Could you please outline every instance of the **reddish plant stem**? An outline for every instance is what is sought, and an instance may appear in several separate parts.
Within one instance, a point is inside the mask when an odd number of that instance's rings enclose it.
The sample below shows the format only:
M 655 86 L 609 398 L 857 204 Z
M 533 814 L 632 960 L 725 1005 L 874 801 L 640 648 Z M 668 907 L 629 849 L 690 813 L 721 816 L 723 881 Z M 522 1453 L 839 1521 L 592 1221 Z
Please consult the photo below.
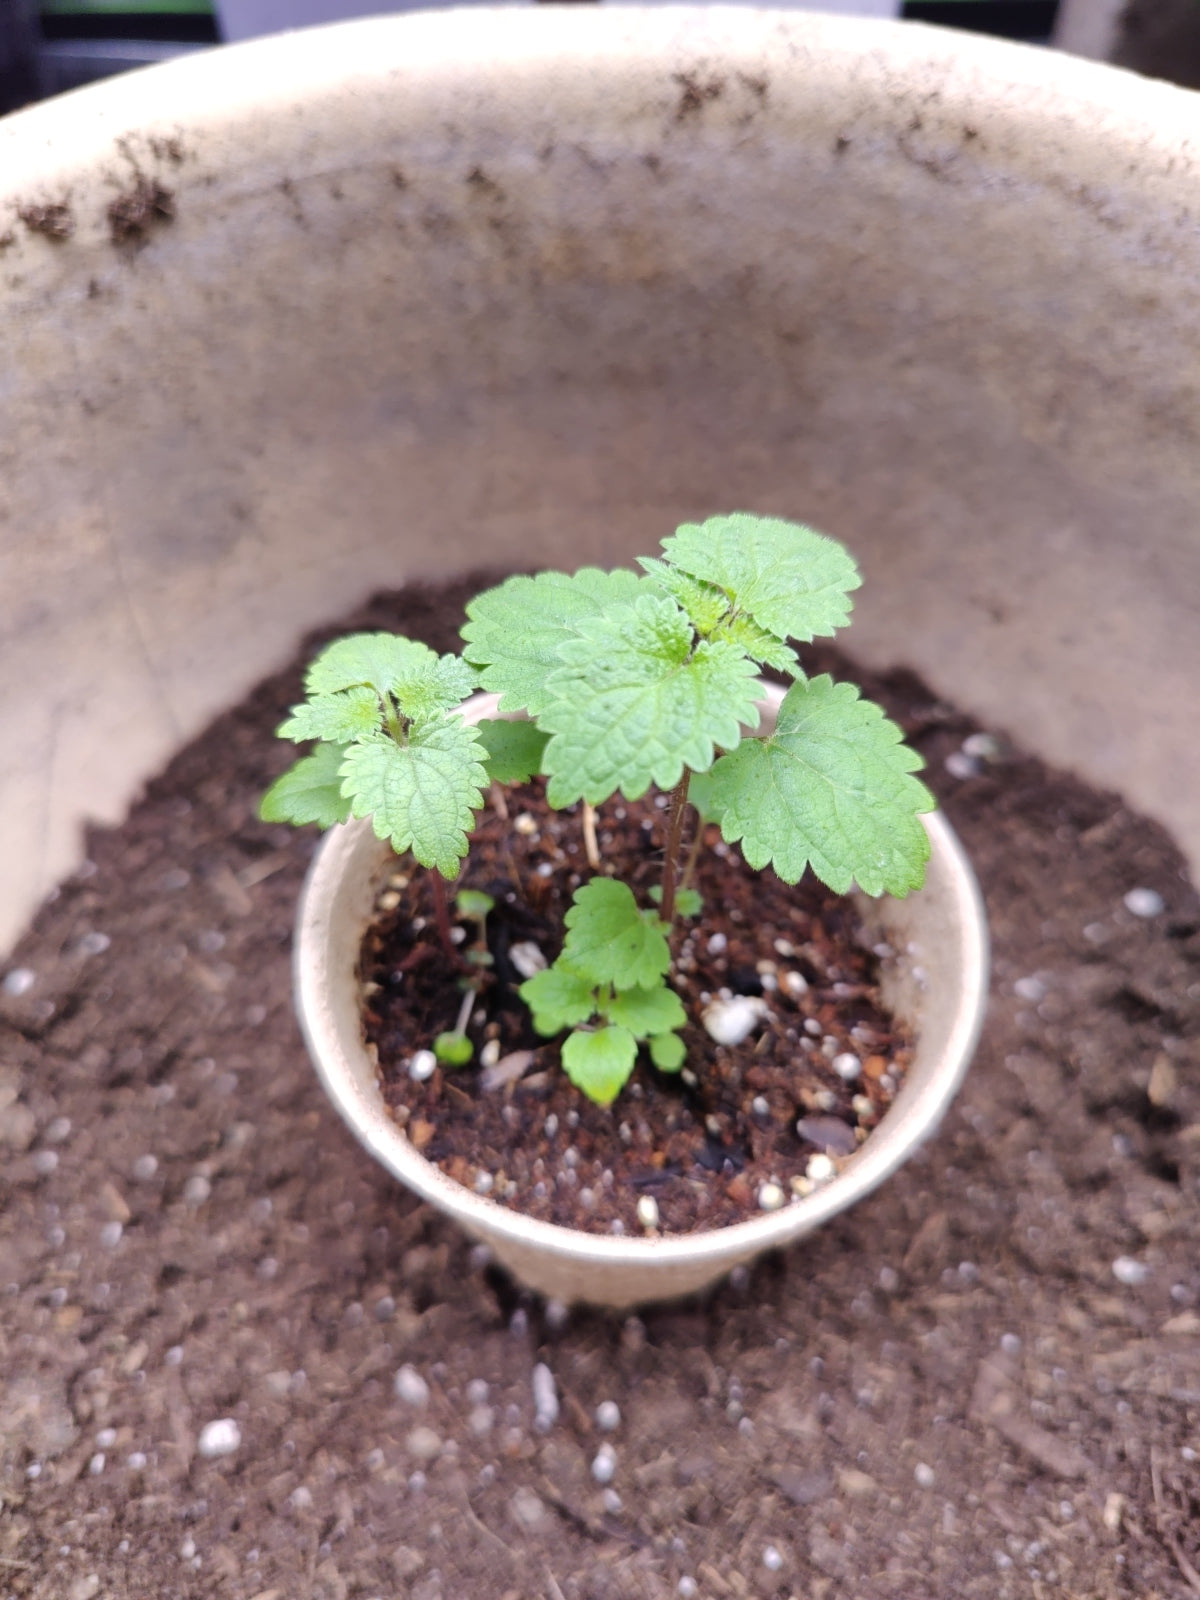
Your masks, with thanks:
M 669 811 L 660 906 L 660 916 L 669 928 L 673 922 L 683 822 L 691 773 L 685 766 L 681 779 L 672 791 Z
M 461 964 L 459 955 L 451 937 L 451 927 L 449 915 L 445 880 L 436 868 L 431 868 L 430 874 L 437 930 L 446 955 L 456 967 Z

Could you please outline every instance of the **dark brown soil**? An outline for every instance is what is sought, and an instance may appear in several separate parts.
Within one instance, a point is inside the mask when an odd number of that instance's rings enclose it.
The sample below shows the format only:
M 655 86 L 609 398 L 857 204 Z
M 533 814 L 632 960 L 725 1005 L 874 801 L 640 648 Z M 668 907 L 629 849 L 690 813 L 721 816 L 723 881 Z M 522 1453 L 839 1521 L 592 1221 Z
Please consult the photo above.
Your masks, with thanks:
M 1119 801 L 1026 757 L 947 770 L 973 726 L 902 673 L 873 685 L 911 729 L 985 887 L 995 944 L 994 1000 L 977 1060 L 939 1139 L 873 1197 L 786 1256 L 768 1260 L 702 1302 L 621 1318 L 551 1309 L 517 1295 L 471 1246 L 363 1158 L 320 1094 L 291 1016 L 289 942 L 296 892 L 314 840 L 254 821 L 256 795 L 289 757 L 269 732 L 300 688 L 294 670 L 273 681 L 174 760 L 119 830 L 92 832 L 88 866 L 43 907 L 0 982 L 0 1496 L 0 1594 L 52 1600 L 374 1600 L 666 1600 L 675 1595 L 813 1600 L 1195 1600 L 1200 1550 L 1200 906 L 1170 839 Z M 467 587 L 390 598 L 338 626 L 403 626 L 445 650 Z M 533 1373 L 540 1362 L 554 1375 L 562 1410 L 546 1433 L 534 1428 Z M 198 1449 L 207 1423 L 233 1419 L 241 1444 L 218 1458 Z M 1124 897 L 1138 887 L 1162 895 L 1161 914 L 1134 916 Z M 605 1438 L 614 1450 L 611 1483 L 598 1485 L 591 1466 Z M 603 1436 L 594 1418 L 600 1401 L 617 1402 L 620 1426 Z
M 457 1024 L 463 976 L 448 964 L 438 939 L 432 895 L 424 874 L 398 873 L 365 945 L 362 974 L 370 988 L 366 1033 L 382 1069 L 386 1100 L 418 1149 L 457 1181 L 529 1216 L 594 1233 L 642 1233 L 638 1202 L 653 1198 L 661 1233 L 682 1234 L 761 1216 L 761 1193 L 777 1206 L 816 1187 L 806 1171 L 815 1154 L 845 1159 L 883 1115 L 903 1079 L 912 1051 L 879 1000 L 877 955 L 867 947 L 854 906 L 809 877 L 793 890 L 769 872 L 756 875 L 714 830 L 697 859 L 695 881 L 706 908 L 698 922 L 682 922 L 673 984 L 688 1011 L 686 1076 L 656 1072 L 645 1051 L 613 1108 L 599 1108 L 571 1084 L 560 1067 L 558 1043 L 539 1038 L 517 989 L 522 979 L 511 954 L 532 946 L 552 961 L 562 948 L 564 915 L 587 871 L 578 810 L 553 812 L 540 781 L 507 794 L 505 812 L 484 808 L 460 882 L 496 901 L 485 926 L 493 964 L 479 974 L 480 988 L 467 1032 L 479 1055 L 491 1042 L 497 1072 L 529 1062 L 524 1074 L 496 1088 L 480 1063 L 415 1081 L 408 1071 L 416 1053 Z M 634 887 L 643 902 L 661 877 L 666 812 L 648 795 L 635 802 L 611 801 L 598 809 L 596 824 L 604 868 Z M 739 1047 L 718 1046 L 702 1025 L 704 1007 L 738 996 L 761 1003 L 764 1015 Z M 460 923 L 465 940 L 477 937 L 470 923 Z M 835 1060 L 856 1077 L 840 1077 Z

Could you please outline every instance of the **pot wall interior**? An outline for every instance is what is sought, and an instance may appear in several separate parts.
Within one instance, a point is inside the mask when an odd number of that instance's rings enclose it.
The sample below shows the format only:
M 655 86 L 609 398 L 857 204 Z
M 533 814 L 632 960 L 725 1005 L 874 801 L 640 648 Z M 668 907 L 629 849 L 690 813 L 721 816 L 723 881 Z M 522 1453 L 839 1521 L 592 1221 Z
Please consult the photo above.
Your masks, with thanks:
M 872 663 L 907 662 L 988 720 L 1165 819 L 1200 858 L 1200 771 L 1191 728 L 1200 691 L 1200 265 L 1193 96 L 1091 64 L 918 27 L 736 9 L 473 10 L 361 22 L 214 52 L 51 101 L 0 124 L 0 512 L 6 535 L 0 602 L 0 947 L 78 854 L 82 818 L 117 819 L 142 780 L 213 714 L 291 652 L 301 632 L 379 587 L 469 570 L 626 561 L 686 519 L 739 506 L 808 520 L 852 545 L 866 572 L 851 648 Z

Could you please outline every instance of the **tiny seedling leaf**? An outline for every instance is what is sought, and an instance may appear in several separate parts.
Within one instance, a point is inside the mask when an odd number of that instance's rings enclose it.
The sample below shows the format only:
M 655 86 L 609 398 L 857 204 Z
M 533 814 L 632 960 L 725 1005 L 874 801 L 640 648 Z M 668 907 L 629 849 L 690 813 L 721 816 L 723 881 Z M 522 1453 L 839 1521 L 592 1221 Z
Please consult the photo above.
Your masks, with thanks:
M 380 725 L 380 701 L 374 689 L 364 686 L 359 686 L 337 693 L 319 694 L 293 708 L 291 717 L 277 729 L 278 736 L 298 742 L 314 739 L 345 744 L 371 733 Z
M 392 633 L 354 634 L 333 642 L 313 661 L 306 678 L 306 689 L 310 699 L 360 687 L 369 687 L 381 701 L 391 695 L 406 718 L 420 723 L 456 706 L 476 686 L 477 676 L 468 664 L 452 654 L 439 657 L 428 646 Z
M 445 1065 L 455 1067 L 466 1065 L 472 1059 L 474 1052 L 473 1042 L 464 1034 L 452 1031 L 445 1031 L 437 1035 L 433 1047 L 436 1058 Z
M 718 625 L 713 634 L 714 639 L 726 640 L 738 646 L 756 662 L 786 673 L 794 680 L 803 681 L 805 676 L 794 651 L 784 641 L 760 626 L 749 616 L 735 615 Z
M 484 892 L 464 887 L 456 893 L 455 902 L 456 910 L 461 917 L 481 922 L 494 909 L 495 901 L 492 896 Z
M 740 842 L 747 862 L 757 870 L 770 862 L 783 882 L 796 883 L 809 863 L 820 879 L 837 893 L 845 893 L 855 880 L 866 893 L 904 895 L 922 885 L 930 843 L 917 814 L 934 809 L 934 799 L 912 772 L 923 764 L 919 755 L 901 743 L 901 730 L 874 703 L 861 699 L 857 687 L 822 676 L 791 688 L 780 706 L 776 732 L 769 739 L 749 739 L 715 763 L 710 780 L 726 841 Z
M 593 1032 L 575 1031 L 564 1042 L 561 1053 L 563 1065 L 571 1081 L 601 1107 L 611 1104 L 630 1076 L 636 1060 L 637 1045 L 633 1035 L 621 1026 L 606 1026 Z
M 692 577 L 687 573 L 655 558 L 638 558 L 638 562 L 654 586 L 673 597 L 687 614 L 693 625 L 702 637 L 709 637 L 730 609 L 729 597 L 716 586 Z
M 529 720 L 484 719 L 477 723 L 480 739 L 487 753 L 484 765 L 491 780 L 505 785 L 524 784 L 541 771 L 544 752 L 548 736 Z
M 456 717 L 413 726 L 406 744 L 400 746 L 382 734 L 349 746 L 342 762 L 343 793 L 351 798 L 354 817 L 371 817 L 376 836 L 389 839 L 398 854 L 410 848 L 420 865 L 436 867 L 448 880 L 454 877 L 468 848 L 466 831 L 473 826 L 473 811 L 482 804 L 482 789 L 487 781 L 473 727 Z
M 676 915 L 686 918 L 699 916 L 703 908 L 703 898 L 699 892 L 690 888 L 681 888 L 676 891 L 675 904 Z M 662 886 L 656 885 L 649 889 L 649 898 L 656 904 L 661 904 L 662 896 Z
M 596 1011 L 595 984 L 560 958 L 554 965 L 537 973 L 521 984 L 518 992 L 532 1011 L 534 1030 L 547 1037 L 591 1018 Z
M 686 1014 L 678 995 L 664 983 L 650 987 L 637 987 L 618 991 L 610 1001 L 603 1002 L 599 1008 L 609 1022 L 625 1027 L 639 1039 L 666 1032 L 685 1026 Z
M 686 1046 L 678 1034 L 671 1032 L 651 1037 L 648 1042 L 651 1058 L 658 1070 L 671 1073 L 681 1070 L 686 1057 Z
M 596 984 L 609 983 L 620 989 L 654 986 L 670 966 L 670 953 L 658 916 L 639 910 L 630 887 L 617 880 L 597 876 L 579 888 L 564 918 L 568 931 L 563 953 L 567 963 Z
M 482 669 L 481 680 L 486 689 L 501 692 L 500 710 L 525 710 L 538 715 L 550 702 L 545 680 L 559 664 L 558 645 L 573 636 L 581 620 L 599 615 L 615 604 L 634 598 L 642 581 L 636 573 L 621 569 L 608 573 L 585 567 L 572 576 L 555 572 L 513 577 L 470 602 L 462 631 L 467 659 Z
M 581 796 L 596 805 L 619 789 L 628 798 L 637 798 L 653 784 L 668 790 L 678 782 L 685 765 L 699 771 L 711 765 L 717 748 L 737 745 L 742 722 L 757 728 L 755 667 L 742 650 L 731 644 L 702 641 L 693 649 L 693 630 L 685 613 L 668 596 L 644 595 L 632 604 L 612 608 L 605 616 L 581 620 L 576 636 L 558 647 L 563 664 L 547 681 L 555 701 L 541 714 L 540 724 L 552 733 L 543 761 L 550 778 L 546 797 L 554 808 L 566 806 Z
M 792 638 L 806 642 L 819 635 L 831 635 L 849 620 L 851 604 L 846 596 L 861 583 L 855 564 L 844 547 L 809 528 L 777 519 L 738 513 L 709 519 L 703 524 L 685 524 L 662 543 L 669 562 L 694 578 L 718 587 L 729 596 L 737 612 L 747 614 L 777 639 Z
M 351 813 L 351 801 L 343 795 L 340 768 L 344 753 L 342 746 L 322 743 L 313 754 L 303 757 L 272 784 L 260 802 L 259 815 L 263 821 L 300 825 L 314 823 L 325 829 L 346 821 Z

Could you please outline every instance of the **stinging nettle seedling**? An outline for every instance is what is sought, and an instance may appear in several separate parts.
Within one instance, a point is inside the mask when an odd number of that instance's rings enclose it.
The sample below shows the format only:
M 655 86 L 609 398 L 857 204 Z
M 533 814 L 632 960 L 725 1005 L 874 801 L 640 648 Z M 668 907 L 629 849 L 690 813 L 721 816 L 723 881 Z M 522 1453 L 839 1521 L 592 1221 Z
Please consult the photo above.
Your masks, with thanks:
M 617 793 L 635 800 L 654 786 L 670 794 L 658 909 L 639 907 L 629 886 L 599 875 L 576 890 L 561 956 L 521 986 L 538 1032 L 548 1036 L 570 1029 L 561 1056 L 571 1079 L 601 1105 L 610 1103 L 630 1076 L 642 1041 L 660 1071 L 682 1067 L 684 1010 L 669 982 L 672 926 L 701 909 L 688 884 L 705 823 L 715 823 L 755 870 L 771 865 L 783 882 L 796 883 L 808 866 L 834 891 L 904 895 L 922 885 L 930 844 L 918 816 L 934 808 L 933 797 L 913 774 L 922 764 L 893 723 L 852 685 L 804 675 L 792 645 L 832 635 L 848 622 L 858 570 L 843 546 L 802 525 L 735 513 L 682 526 L 641 569 L 514 576 L 468 605 L 463 661 L 391 635 L 358 635 L 330 646 L 309 669 L 306 701 L 279 730 L 286 739 L 323 741 L 267 792 L 261 813 L 269 820 L 331 823 L 370 815 L 377 834 L 433 870 L 442 936 L 448 941 L 443 878 L 455 876 L 486 783 L 520 783 L 541 772 L 551 807 L 596 806 Z M 758 738 L 758 671 L 765 665 L 791 679 L 770 737 Z M 490 719 L 470 727 L 454 708 L 478 684 L 499 694 L 499 710 L 528 720 Z M 691 851 L 682 850 L 689 808 L 697 813 Z

